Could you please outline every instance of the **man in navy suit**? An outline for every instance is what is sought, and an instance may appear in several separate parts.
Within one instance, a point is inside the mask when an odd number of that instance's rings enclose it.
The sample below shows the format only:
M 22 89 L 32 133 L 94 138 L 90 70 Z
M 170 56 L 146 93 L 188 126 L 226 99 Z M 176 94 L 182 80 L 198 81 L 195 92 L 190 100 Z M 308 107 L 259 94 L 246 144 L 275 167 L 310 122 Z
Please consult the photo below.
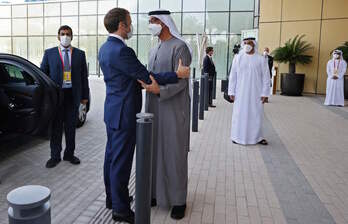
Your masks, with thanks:
M 71 46 L 71 41 L 73 38 L 73 34 L 72 29 L 68 26 L 64 25 L 59 28 L 58 33 L 59 46 L 45 50 L 41 66 L 41 70 L 51 78 L 61 89 L 62 94 L 62 99 L 53 121 L 52 132 L 50 140 L 51 154 L 51 158 L 47 161 L 46 166 L 48 168 L 53 168 L 61 161 L 62 141 L 63 128 L 65 133 L 66 145 L 64 153 L 63 160 L 68 161 L 75 165 L 80 164 L 80 160 L 74 155 L 75 147 L 75 136 L 76 124 L 78 116 L 78 110 L 80 103 L 85 104 L 88 102 L 89 96 L 89 90 L 87 68 L 85 52 L 77 48 Z
M 163 85 L 178 82 L 178 78 L 188 78 L 190 68 L 179 65 L 177 72 L 172 72 L 150 75 L 146 69 L 137 58 L 135 52 L 125 44 L 125 40 L 131 38 L 133 29 L 130 15 L 127 10 L 120 8 L 114 8 L 108 12 L 104 19 L 104 24 L 109 33 L 109 37 L 100 49 L 99 54 L 99 62 L 103 73 L 106 86 L 106 95 L 104 111 L 104 121 L 106 125 L 107 139 L 104 167 L 104 178 L 106 193 L 106 207 L 113 210 L 112 217 L 115 221 L 124 221 L 130 223 L 134 223 L 134 213 L 130 208 L 129 191 L 128 186 L 135 146 L 136 138 L 136 114 L 141 111 L 142 101 L 141 85 L 136 80 L 141 80 L 147 84 L 147 90 L 155 94 L 160 94 L 159 85 Z
M 212 58 L 214 51 L 213 47 L 207 47 L 206 50 L 206 56 L 204 57 L 203 64 L 203 71 L 208 74 L 209 84 L 208 87 L 209 87 L 208 91 L 209 107 L 217 107 L 213 105 L 213 90 L 214 80 L 216 77 L 216 72 L 215 65 Z

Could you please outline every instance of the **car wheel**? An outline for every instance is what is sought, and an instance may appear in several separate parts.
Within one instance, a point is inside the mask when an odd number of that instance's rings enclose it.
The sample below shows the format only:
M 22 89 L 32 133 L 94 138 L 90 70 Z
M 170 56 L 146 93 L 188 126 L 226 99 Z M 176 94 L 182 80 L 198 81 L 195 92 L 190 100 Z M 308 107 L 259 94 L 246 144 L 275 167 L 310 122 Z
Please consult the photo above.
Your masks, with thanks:
M 87 116 L 87 109 L 86 105 L 82 104 L 80 104 L 78 114 L 77 127 L 82 127 L 84 124 L 86 120 Z

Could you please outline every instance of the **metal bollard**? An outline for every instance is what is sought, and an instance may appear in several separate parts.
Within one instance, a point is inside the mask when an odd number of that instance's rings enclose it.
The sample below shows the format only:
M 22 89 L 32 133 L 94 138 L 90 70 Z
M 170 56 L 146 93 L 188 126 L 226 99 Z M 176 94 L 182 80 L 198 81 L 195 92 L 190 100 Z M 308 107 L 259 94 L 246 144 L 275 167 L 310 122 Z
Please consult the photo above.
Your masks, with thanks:
M 30 185 L 13 189 L 7 196 L 7 200 L 9 205 L 8 214 L 9 220 L 9 224 L 51 224 L 51 208 L 49 199 L 50 199 L 51 194 L 50 190 L 46 187 L 35 185 Z
M 205 73 L 204 76 L 204 110 L 207 111 L 208 111 L 209 105 L 209 77 L 207 73 Z
M 216 99 L 216 89 L 217 79 L 217 75 L 215 74 L 213 81 L 213 99 Z
M 204 120 L 204 94 L 205 96 L 204 91 L 205 93 L 204 86 L 205 88 L 204 81 L 204 75 L 202 75 L 200 81 L 200 89 L 199 93 L 200 91 L 199 104 L 199 120 Z
M 136 175 L 135 216 L 135 224 L 150 224 L 151 218 L 151 192 L 152 170 L 152 162 L 153 140 L 153 119 L 154 115 L 149 113 L 137 113 L 136 136 Z
M 193 71 L 193 80 L 197 79 L 196 78 L 196 68 L 194 66 Z
M 193 85 L 193 101 L 192 118 L 192 132 L 198 132 L 198 113 L 199 95 L 198 96 L 199 89 L 199 84 L 198 80 L 194 80 Z

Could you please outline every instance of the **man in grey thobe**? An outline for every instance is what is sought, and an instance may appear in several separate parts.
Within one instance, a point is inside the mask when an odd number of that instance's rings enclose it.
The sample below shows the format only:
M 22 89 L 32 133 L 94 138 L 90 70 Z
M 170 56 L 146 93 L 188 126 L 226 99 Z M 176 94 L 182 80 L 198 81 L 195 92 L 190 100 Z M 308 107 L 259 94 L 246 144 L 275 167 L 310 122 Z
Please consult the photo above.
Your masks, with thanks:
M 167 207 L 172 206 L 171 217 L 175 219 L 179 219 L 183 218 L 185 214 L 187 193 L 188 171 L 188 158 L 190 127 L 190 106 L 189 79 L 180 79 L 177 84 L 171 84 L 163 86 L 159 86 L 159 94 L 147 93 L 146 106 L 147 112 L 155 114 L 154 125 L 154 142 L 153 161 L 152 206 L 157 205 Z M 191 50 L 189 46 L 181 37 L 170 15 L 170 11 L 160 10 L 150 12 L 149 31 L 160 39 L 159 43 L 150 51 L 149 58 L 149 71 L 156 73 L 164 71 L 175 71 L 178 66 L 180 59 L 183 65 L 188 66 L 191 64 Z

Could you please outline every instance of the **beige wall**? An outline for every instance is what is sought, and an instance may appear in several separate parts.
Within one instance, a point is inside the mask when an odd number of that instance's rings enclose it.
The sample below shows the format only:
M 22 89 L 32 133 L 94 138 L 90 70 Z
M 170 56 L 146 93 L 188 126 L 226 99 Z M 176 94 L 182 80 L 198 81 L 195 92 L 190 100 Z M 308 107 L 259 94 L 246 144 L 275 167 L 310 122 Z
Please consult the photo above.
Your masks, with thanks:
M 326 64 L 329 59 L 331 50 L 348 40 L 348 0 L 260 0 L 260 14 L 259 37 L 259 42 L 260 50 L 267 46 L 273 50 L 277 47 L 283 45 L 288 39 L 292 38 L 298 34 L 306 34 L 305 40 L 312 44 L 314 48 L 309 52 L 313 57 L 313 62 L 308 65 L 297 65 L 297 72 L 306 74 L 305 86 L 304 91 L 308 93 L 317 93 L 321 94 L 325 93 L 326 85 Z M 288 71 L 288 65 L 279 65 L 280 73 Z M 278 88 L 280 87 L 278 77 Z

